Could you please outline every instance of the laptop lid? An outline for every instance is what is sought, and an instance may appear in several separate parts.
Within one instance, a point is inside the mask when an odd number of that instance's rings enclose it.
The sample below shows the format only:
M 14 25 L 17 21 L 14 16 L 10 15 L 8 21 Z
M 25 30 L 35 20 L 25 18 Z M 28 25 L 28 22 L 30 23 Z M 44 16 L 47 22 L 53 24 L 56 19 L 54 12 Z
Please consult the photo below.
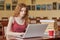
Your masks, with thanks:
M 27 27 L 25 34 L 24 33 L 23 38 L 27 38 L 34 37 L 39 37 L 43 36 L 45 31 L 47 27 L 47 24 L 29 24 Z

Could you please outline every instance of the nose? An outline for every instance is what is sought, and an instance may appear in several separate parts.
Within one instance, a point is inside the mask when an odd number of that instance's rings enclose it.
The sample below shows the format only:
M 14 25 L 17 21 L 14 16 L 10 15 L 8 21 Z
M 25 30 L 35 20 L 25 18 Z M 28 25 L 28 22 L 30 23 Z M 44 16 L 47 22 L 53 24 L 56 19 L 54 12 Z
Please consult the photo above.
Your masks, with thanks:
M 23 13 L 25 13 L 24 10 Z
M 25 11 L 23 11 L 23 14 L 25 14 Z

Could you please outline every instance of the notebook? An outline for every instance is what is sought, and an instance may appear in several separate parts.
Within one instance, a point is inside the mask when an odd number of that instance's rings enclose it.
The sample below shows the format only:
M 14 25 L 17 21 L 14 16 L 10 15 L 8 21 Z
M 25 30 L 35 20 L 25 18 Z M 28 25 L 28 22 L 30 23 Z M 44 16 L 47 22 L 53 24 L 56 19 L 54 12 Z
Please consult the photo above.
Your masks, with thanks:
M 20 38 L 26 38 L 37 37 L 42 37 L 43 36 L 48 24 L 28 24 L 28 25 L 24 34 L 25 35 L 21 35 Z

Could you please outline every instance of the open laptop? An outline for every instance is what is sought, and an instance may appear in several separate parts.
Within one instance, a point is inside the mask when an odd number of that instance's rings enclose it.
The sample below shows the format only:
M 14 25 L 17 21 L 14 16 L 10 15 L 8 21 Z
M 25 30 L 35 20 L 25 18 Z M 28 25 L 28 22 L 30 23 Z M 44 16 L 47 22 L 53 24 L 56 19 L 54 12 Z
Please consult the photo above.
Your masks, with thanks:
M 42 37 L 43 36 L 48 24 L 29 24 L 27 27 L 26 31 L 23 36 L 19 37 L 22 38 L 26 38 L 37 37 Z

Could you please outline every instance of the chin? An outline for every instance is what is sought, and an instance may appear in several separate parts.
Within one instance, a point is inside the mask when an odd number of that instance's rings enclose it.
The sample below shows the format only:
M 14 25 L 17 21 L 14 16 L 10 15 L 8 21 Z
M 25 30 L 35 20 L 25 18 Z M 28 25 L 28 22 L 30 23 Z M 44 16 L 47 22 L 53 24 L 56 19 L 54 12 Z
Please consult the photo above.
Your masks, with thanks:
M 20 16 L 23 18 L 26 16 L 22 15 Z
M 24 18 L 25 18 L 25 16 L 21 17 Z

